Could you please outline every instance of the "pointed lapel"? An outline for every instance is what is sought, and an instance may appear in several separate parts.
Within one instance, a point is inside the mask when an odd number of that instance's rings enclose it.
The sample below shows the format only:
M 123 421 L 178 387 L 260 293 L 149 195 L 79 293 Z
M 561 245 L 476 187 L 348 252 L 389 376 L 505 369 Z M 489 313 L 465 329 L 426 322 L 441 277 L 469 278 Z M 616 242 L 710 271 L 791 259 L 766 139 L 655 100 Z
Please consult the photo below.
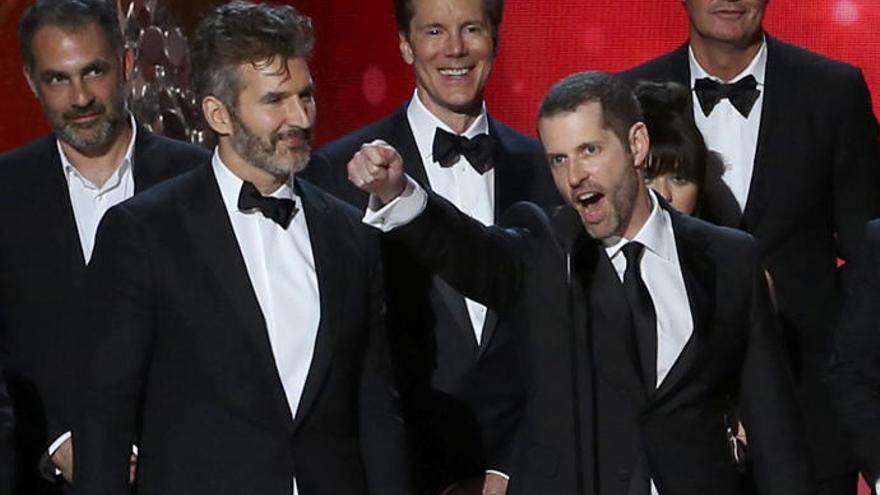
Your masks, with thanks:
M 206 262 L 239 318 L 242 330 L 247 334 L 260 355 L 258 375 L 255 379 L 270 385 L 273 390 L 273 408 L 289 427 L 292 423 L 290 410 L 276 366 L 264 319 L 228 215 L 222 199 L 210 162 L 193 171 L 197 174 L 198 186 L 194 193 L 183 202 L 181 210 L 184 223 L 200 256 Z
M 585 286 L 590 288 L 589 295 L 593 344 L 593 354 L 599 373 L 619 392 L 625 395 L 635 404 L 643 404 L 647 398 L 646 388 L 643 382 L 636 345 L 633 337 L 631 316 L 622 284 L 611 262 L 601 245 L 591 240 L 584 234 L 575 245 L 574 272 Z
M 45 198 L 48 191 L 48 200 L 44 208 L 34 208 L 34 225 L 40 225 L 60 242 L 59 251 L 70 255 L 69 262 L 74 275 L 84 277 L 86 265 L 67 182 L 54 135 L 50 135 L 46 140 L 45 154 L 36 158 L 32 164 L 33 174 L 28 176 L 32 178 L 31 187 L 32 191 L 31 198 Z M 36 215 L 46 215 L 41 219 Z
M 654 396 L 654 402 L 659 401 L 671 393 L 698 361 L 701 345 L 709 338 L 713 328 L 712 323 L 715 305 L 714 291 L 715 281 L 715 270 L 711 260 L 706 253 L 707 241 L 694 220 L 671 210 L 665 203 L 664 208 L 670 212 L 680 265 L 688 297 L 693 323 L 693 333 Z
M 342 251 L 345 247 L 341 243 L 346 231 L 339 228 L 342 222 L 337 217 L 339 213 L 314 186 L 305 181 L 297 179 L 296 183 L 308 227 L 318 283 L 320 304 L 320 321 L 313 355 L 293 426 L 293 431 L 297 430 L 302 424 L 321 391 L 323 382 L 331 364 L 339 332 L 341 315 L 346 311 L 345 303 L 350 299 L 343 275 L 348 271 L 346 264 L 352 254 Z
M 785 143 L 791 130 L 786 124 L 785 119 L 778 117 L 790 114 L 792 108 L 796 108 L 796 103 L 789 98 L 794 94 L 782 86 L 786 79 L 785 59 L 778 56 L 778 42 L 768 35 L 766 39 L 767 47 L 767 57 L 761 118 L 752 176 L 745 208 L 744 208 L 742 225 L 751 231 L 758 220 L 761 213 L 767 209 L 767 204 L 771 198 L 772 191 L 780 190 L 773 181 L 779 178 L 774 169 L 778 170 L 781 163 L 774 159 L 773 143 Z
M 133 154 L 133 167 L 132 171 L 134 179 L 135 195 L 153 185 L 159 180 L 156 177 L 158 173 L 155 169 L 163 165 L 162 163 L 158 163 L 152 155 L 155 151 L 152 146 L 154 139 L 153 135 L 142 127 L 138 125 L 137 132 Z

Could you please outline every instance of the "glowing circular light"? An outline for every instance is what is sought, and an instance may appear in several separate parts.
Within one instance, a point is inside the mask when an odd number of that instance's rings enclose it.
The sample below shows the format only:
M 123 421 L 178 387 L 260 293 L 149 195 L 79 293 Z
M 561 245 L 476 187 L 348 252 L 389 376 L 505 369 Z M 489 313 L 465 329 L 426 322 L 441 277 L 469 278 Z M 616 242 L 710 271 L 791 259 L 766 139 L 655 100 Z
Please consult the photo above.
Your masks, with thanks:
M 857 23 L 860 17 L 859 6 L 854 0 L 839 0 L 834 4 L 832 17 L 836 23 L 844 25 L 851 25 Z

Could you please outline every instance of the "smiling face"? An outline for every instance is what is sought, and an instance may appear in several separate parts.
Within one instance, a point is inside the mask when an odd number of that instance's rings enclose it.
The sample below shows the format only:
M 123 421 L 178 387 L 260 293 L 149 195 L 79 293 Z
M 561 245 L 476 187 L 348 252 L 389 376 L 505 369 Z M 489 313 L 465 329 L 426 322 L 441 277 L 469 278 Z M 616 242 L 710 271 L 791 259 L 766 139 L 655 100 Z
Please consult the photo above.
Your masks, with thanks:
M 112 49 L 99 25 L 94 23 L 75 28 L 46 25 L 36 31 L 33 38 L 34 67 L 24 73 L 32 90 L 39 100 L 46 118 L 61 141 L 83 153 L 87 153 L 107 149 L 120 134 L 125 122 L 125 109 L 123 88 L 124 72 L 122 61 Z
M 697 38 L 704 40 L 725 43 L 740 47 L 748 46 L 757 42 L 760 38 L 762 22 L 766 8 L 767 0 L 683 0 L 690 20 L 690 35 L 692 39 Z
M 279 56 L 256 64 L 247 63 L 240 65 L 239 74 L 242 89 L 234 106 L 235 110 L 230 113 L 231 129 L 229 142 L 238 159 L 281 179 L 302 170 L 309 160 L 316 112 L 313 83 L 307 63 L 304 58 L 284 58 Z
M 400 33 L 400 50 L 405 62 L 414 68 L 419 97 L 428 109 L 442 120 L 448 121 L 461 114 L 476 115 L 482 108 L 483 91 L 490 74 L 495 54 L 492 27 L 484 12 L 482 0 L 414 0 L 414 13 L 408 33 Z
M 600 240 L 615 237 L 632 238 L 648 218 L 650 208 L 641 168 L 648 146 L 648 137 L 643 123 L 637 123 L 628 131 L 629 151 L 612 130 L 604 127 L 601 103 L 589 102 L 578 106 L 574 111 L 561 113 L 540 119 L 538 129 L 556 186 L 565 200 L 576 209 L 589 235 Z

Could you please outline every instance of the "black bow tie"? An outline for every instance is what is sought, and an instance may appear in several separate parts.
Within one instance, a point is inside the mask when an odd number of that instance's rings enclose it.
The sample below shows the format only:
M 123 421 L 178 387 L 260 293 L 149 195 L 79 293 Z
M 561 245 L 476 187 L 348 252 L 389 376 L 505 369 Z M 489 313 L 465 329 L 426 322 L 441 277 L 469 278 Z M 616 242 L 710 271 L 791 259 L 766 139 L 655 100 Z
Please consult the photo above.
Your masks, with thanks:
M 443 167 L 449 167 L 455 164 L 463 154 L 470 164 L 480 175 L 493 168 L 492 157 L 495 146 L 495 139 L 486 134 L 480 134 L 471 139 L 450 133 L 442 129 L 436 128 L 433 144 L 433 158 Z
M 239 195 L 238 206 L 242 211 L 246 211 L 257 209 L 267 218 L 272 220 L 282 227 L 286 229 L 290 222 L 297 212 L 296 204 L 294 200 L 290 199 L 283 199 L 263 196 L 251 182 L 244 181 Z
M 757 82 L 754 76 L 750 75 L 732 84 L 720 83 L 709 78 L 702 78 L 695 81 L 694 88 L 704 114 L 709 117 L 715 106 L 726 97 L 742 116 L 747 118 L 761 92 L 757 88 Z

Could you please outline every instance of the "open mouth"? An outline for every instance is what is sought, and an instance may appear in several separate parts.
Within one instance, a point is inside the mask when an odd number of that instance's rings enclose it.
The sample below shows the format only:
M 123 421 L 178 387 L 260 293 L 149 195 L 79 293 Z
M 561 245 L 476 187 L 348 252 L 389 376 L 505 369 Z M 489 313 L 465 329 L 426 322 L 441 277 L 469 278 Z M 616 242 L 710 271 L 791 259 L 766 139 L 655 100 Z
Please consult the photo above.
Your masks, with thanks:
M 605 195 L 599 192 L 584 192 L 575 195 L 576 205 L 580 211 L 582 217 L 589 223 L 599 223 L 604 218 L 603 214 L 603 210 Z

